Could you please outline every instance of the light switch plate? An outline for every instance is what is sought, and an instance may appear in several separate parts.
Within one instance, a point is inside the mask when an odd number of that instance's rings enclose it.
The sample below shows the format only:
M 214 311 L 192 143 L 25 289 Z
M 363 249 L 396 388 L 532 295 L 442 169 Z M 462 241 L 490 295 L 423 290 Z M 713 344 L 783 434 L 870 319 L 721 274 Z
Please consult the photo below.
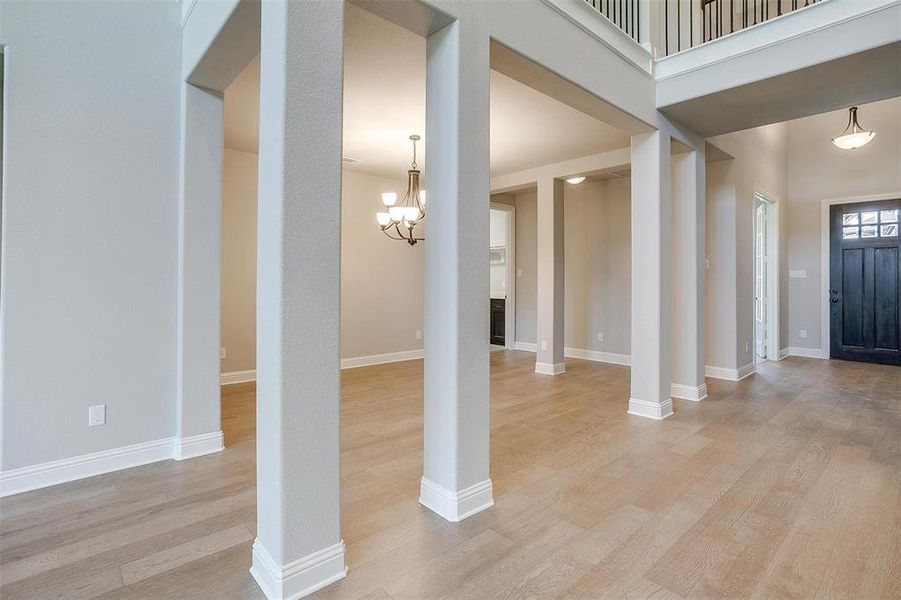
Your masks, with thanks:
M 802 279 L 806 278 L 806 269 L 791 269 L 789 275 L 790 279 Z

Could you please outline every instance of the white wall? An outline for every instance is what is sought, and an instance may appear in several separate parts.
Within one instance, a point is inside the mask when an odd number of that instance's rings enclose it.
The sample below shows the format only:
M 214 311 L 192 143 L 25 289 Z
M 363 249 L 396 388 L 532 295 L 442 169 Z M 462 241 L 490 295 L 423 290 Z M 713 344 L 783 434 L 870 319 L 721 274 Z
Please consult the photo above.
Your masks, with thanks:
M 0 291 L 0 395 L 2 399 L 2 470 L 10 469 L 171 436 L 174 432 L 176 323 L 176 250 L 180 44 L 178 3 L 80 3 L 0 2 L 0 43 L 8 45 L 7 83 L 8 141 L 4 219 L 2 284 Z M 88 405 L 107 404 L 107 425 L 87 428 Z
M 496 260 L 492 259 L 489 266 L 489 273 L 490 281 L 489 288 L 491 298 L 497 298 L 502 299 L 506 297 L 506 277 L 507 273 L 506 262 L 506 256 L 504 253 L 504 260 Z M 492 248 L 503 247 L 507 244 L 506 226 L 507 220 L 507 213 L 503 211 L 494 209 L 490 209 L 489 214 L 489 243 Z
M 790 347 L 821 348 L 821 304 L 829 283 L 821 281 L 821 212 L 822 200 L 901 192 L 901 97 L 859 107 L 859 118 L 861 125 L 878 133 L 873 141 L 862 148 L 851 151 L 838 149 L 829 140 L 845 128 L 848 110 L 836 111 L 788 122 L 788 265 L 789 269 L 806 271 L 806 278 L 788 280 L 789 300 L 788 320 Z M 807 339 L 800 338 L 800 329 L 807 330 Z

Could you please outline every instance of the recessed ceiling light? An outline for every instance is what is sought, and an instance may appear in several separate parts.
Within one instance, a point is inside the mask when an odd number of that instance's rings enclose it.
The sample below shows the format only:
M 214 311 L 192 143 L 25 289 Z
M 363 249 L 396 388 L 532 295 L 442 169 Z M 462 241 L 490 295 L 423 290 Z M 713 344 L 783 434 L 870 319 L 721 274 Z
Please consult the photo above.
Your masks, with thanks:
M 577 185 L 585 181 L 586 177 L 582 176 L 578 176 L 576 177 L 566 178 L 566 182 L 573 185 Z

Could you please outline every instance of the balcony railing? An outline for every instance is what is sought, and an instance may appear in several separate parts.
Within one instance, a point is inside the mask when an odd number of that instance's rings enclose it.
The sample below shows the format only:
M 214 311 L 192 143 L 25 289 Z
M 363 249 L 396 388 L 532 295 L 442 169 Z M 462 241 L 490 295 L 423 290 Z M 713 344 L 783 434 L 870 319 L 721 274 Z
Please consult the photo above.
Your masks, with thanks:
M 643 44 L 647 42 L 648 33 L 643 31 L 643 18 L 650 17 L 651 39 L 658 56 L 667 56 L 719 38 L 814 4 L 824 0 L 584 0 L 637 42 Z
M 816 3 L 823 0 L 663 0 L 663 23 L 662 40 L 658 47 L 658 52 L 665 56 L 705 43 L 761 23 Z
M 587 0 L 585 1 L 598 11 L 638 43 L 643 43 L 641 32 L 641 0 Z

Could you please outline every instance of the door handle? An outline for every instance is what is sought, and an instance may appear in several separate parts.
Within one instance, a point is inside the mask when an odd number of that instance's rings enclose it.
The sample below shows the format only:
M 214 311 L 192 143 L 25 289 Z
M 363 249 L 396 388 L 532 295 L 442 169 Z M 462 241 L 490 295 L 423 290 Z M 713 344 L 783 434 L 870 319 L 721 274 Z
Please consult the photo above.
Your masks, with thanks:
M 834 297 L 833 297 L 829 300 L 833 303 L 838 303 L 838 298 Z

